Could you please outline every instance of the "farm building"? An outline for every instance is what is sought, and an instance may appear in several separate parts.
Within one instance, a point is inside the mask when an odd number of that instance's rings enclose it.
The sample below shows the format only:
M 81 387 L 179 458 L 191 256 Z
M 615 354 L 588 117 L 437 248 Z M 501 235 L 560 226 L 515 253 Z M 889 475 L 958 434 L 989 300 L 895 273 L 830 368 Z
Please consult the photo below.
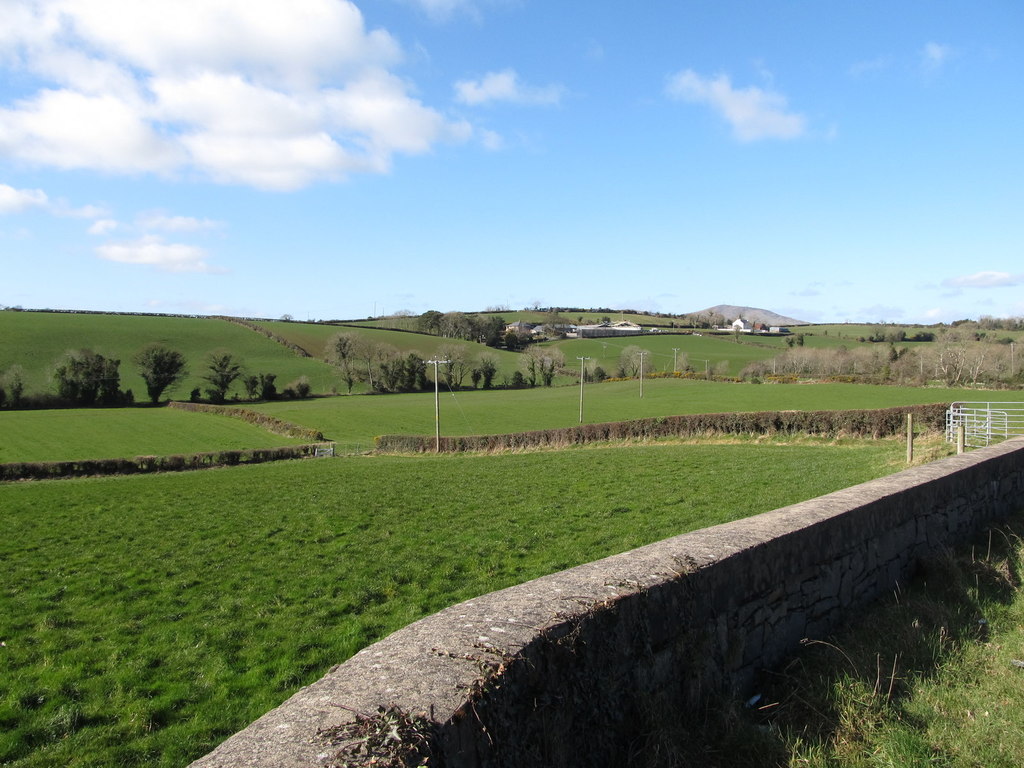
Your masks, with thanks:
M 632 322 L 624 321 L 613 323 L 603 323 L 595 325 L 582 325 L 578 327 L 577 331 L 579 338 L 590 338 L 620 336 L 637 335 L 643 332 L 642 327 Z
M 515 322 L 507 324 L 504 329 L 506 333 L 510 331 L 522 335 L 528 335 L 537 327 L 536 324 L 530 323 L 523 321 L 515 321 Z

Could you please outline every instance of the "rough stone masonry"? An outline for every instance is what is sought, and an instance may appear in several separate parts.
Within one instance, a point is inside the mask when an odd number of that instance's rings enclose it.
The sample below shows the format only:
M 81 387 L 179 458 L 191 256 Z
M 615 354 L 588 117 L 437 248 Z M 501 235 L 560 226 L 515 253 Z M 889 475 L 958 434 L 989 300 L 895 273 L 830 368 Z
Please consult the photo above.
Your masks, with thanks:
M 1018 439 L 919 467 L 747 519 L 678 536 L 458 604 L 412 624 L 355 655 L 196 762 L 196 768 L 306 768 L 329 764 L 338 747 L 325 740 L 322 730 L 354 721 L 356 711 L 373 715 L 382 706 L 425 716 L 432 745 L 445 766 L 613 766 L 622 764 L 633 736 L 659 713 L 692 711 L 711 693 L 745 693 L 762 670 L 779 664 L 804 638 L 825 636 L 853 611 L 909 577 L 918 559 L 1024 507 L 1024 439 Z

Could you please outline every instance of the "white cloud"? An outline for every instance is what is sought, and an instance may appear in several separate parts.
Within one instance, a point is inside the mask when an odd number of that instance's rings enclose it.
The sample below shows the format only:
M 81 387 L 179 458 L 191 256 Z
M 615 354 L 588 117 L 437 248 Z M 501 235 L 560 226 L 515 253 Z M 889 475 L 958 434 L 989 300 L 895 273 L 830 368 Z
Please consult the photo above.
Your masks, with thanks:
M 457 101 L 469 105 L 478 105 L 498 101 L 510 102 L 520 104 L 547 105 L 559 103 L 564 92 L 564 87 L 557 85 L 550 85 L 541 87 L 524 85 L 520 80 L 514 69 L 506 69 L 499 72 L 488 73 L 480 80 L 465 80 L 456 82 L 454 87 Z
M 215 221 L 185 216 L 173 216 L 153 211 L 141 214 L 137 219 L 137 223 L 140 228 L 147 230 L 160 230 L 170 232 L 193 232 L 211 230 L 219 228 L 221 224 Z
M 37 189 L 17 189 L 5 184 L 0 184 L 0 214 L 18 213 L 31 208 L 47 208 L 50 200 L 44 191 Z
M 983 288 L 1012 287 L 1024 285 L 1024 274 L 1012 274 L 1007 272 L 991 271 L 982 271 L 973 274 L 951 278 L 943 281 L 943 285 L 955 288 Z
M 20 213 L 33 208 L 40 209 L 52 215 L 62 217 L 95 219 L 106 215 L 106 211 L 98 206 L 88 205 L 73 209 L 65 200 L 53 200 L 41 189 L 17 189 L 8 185 L 0 184 L 0 214 Z
M 95 235 L 106 235 L 118 228 L 119 224 L 116 220 L 110 219 L 99 219 L 92 224 L 87 230 L 88 234 Z
M 803 115 L 787 111 L 787 101 L 784 96 L 774 91 L 751 87 L 740 89 L 734 88 L 728 76 L 723 74 L 713 78 L 704 78 L 692 70 L 687 69 L 670 76 L 666 85 L 666 92 L 669 97 L 683 101 L 708 105 L 730 124 L 737 139 L 746 142 L 762 139 L 793 139 L 804 135 L 806 130 L 806 120 Z
M 485 149 L 492 151 L 497 151 L 503 148 L 505 144 L 504 138 L 499 133 L 485 129 L 480 131 L 480 140 Z
M 120 263 L 150 266 L 162 271 L 178 273 L 185 272 L 219 272 L 206 263 L 206 251 L 199 247 L 185 244 L 165 243 L 162 238 L 154 235 L 148 235 L 134 241 L 106 244 L 95 248 L 97 255 L 104 259 Z
M 920 53 L 920 58 L 922 66 L 926 71 L 934 71 L 942 67 L 942 66 L 953 53 L 953 48 L 934 42 L 928 42 L 922 49 Z
M 465 123 L 451 121 L 410 95 L 410 86 L 387 69 L 401 60 L 401 48 L 386 30 L 366 30 L 360 10 L 349 0 L 192 0 L 28 0 L 18 2 L 0 34 L 0 62 L 9 61 L 40 79 L 45 86 L 17 101 L 0 104 L 0 155 L 44 166 L 121 173 L 175 174 L 194 171 L 222 182 L 285 190 L 358 172 L 385 172 L 394 153 L 422 154 L 441 141 L 465 141 L 471 131 Z

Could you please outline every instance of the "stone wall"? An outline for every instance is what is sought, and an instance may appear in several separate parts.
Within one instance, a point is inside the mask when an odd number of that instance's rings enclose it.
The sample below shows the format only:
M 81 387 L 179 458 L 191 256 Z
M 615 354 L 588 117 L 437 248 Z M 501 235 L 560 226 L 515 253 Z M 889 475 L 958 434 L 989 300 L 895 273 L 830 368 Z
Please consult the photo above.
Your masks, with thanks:
M 427 715 L 440 759 L 430 763 L 451 766 L 614 766 L 624 764 L 632 743 L 665 712 L 695 712 L 710 693 L 746 695 L 762 670 L 777 665 L 805 638 L 823 637 L 857 609 L 909 577 L 918 559 L 985 526 L 989 522 L 1024 508 L 1024 440 L 1011 440 L 750 518 L 682 535 L 461 603 L 416 622 L 358 653 L 195 763 L 199 768 L 254 766 L 326 766 L 338 748 L 327 742 L 320 730 L 354 721 L 356 711 L 371 714 L 384 706 Z

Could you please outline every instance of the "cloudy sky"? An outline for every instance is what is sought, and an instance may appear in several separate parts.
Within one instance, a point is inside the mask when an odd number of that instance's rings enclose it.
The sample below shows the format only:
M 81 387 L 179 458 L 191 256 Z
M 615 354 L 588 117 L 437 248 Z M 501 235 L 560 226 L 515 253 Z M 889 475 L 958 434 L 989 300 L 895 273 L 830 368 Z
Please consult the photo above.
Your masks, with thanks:
M 0 305 L 329 319 L 392 313 L 555 305 L 687 312 L 722 303 L 763 307 L 806 321 L 929 322 L 1024 315 L 1024 4 L 1016 0 L 883 0 L 843 3 L 814 0 L 643 0 L 631 3 L 464 0 L 0 0 Z

